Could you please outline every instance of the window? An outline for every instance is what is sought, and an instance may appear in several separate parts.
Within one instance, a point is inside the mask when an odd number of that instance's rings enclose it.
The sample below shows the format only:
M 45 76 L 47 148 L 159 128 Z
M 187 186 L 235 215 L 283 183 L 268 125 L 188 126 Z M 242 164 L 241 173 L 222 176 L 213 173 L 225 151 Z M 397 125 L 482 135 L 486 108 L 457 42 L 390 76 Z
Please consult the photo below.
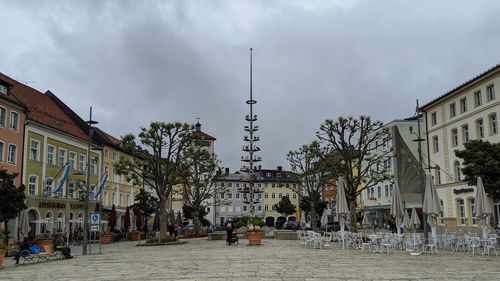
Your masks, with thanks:
M 467 112 L 467 101 L 465 97 L 461 99 L 460 100 L 460 105 L 461 113 Z
M 10 130 L 17 131 L 18 131 L 19 125 L 19 114 L 15 112 L 11 112 L 10 119 L 10 127 L 9 125 Z
M 32 139 L 30 143 L 30 160 L 35 161 L 39 161 L 39 141 Z
M 54 182 L 53 178 L 49 177 L 48 177 L 46 178 L 45 179 L 43 189 L 44 193 L 43 191 L 44 196 L 48 196 L 51 192 L 53 188 L 54 184 Z
M 4 143 L 0 141 L 0 162 L 3 162 L 4 160 Z
M 0 93 L 5 94 L 9 93 L 8 92 L 8 87 L 4 86 L 5 85 L 0 84 Z
M 6 126 L 6 109 L 2 107 L 0 107 L 0 127 L 5 128 Z
M 119 200 L 118 204 L 119 206 L 123 206 L 123 193 L 120 193 L 119 196 Z
M 389 185 L 390 189 L 390 197 L 394 196 L 393 195 L 393 184 L 391 184 Z
M 490 85 L 489 87 L 488 85 L 486 92 L 487 90 L 487 100 L 490 101 L 495 100 L 495 92 L 494 85 Z
M 48 145 L 47 148 L 47 164 L 54 165 L 54 157 L 55 147 L 50 145 Z
M 436 166 L 435 171 L 435 182 L 436 186 L 437 184 L 441 184 L 441 174 L 440 167 L 438 166 Z
M 232 183 L 230 181 L 227 185 L 227 187 L 232 187 Z
M 76 153 L 74 152 L 70 152 L 69 155 L 69 163 L 71 163 L 72 169 L 77 169 L 76 162 Z
M 74 198 L 75 196 L 75 191 L 76 183 L 74 181 L 70 181 L 69 183 L 68 181 L 67 193 L 67 197 L 70 198 Z
M 374 187 L 371 187 L 370 192 L 371 190 L 370 194 L 371 194 L 370 198 L 374 198 Z
M 110 203 L 115 204 L 116 202 L 116 192 L 112 192 L 112 202 Z
M 104 168 L 105 175 L 106 174 L 110 175 L 109 174 L 109 165 L 105 165 Z
M 259 204 L 257 210 L 258 208 L 258 212 L 261 212 L 262 210 L 262 206 L 260 205 Z
M 17 160 L 17 146 L 12 144 L 9 144 L 8 149 L 8 158 L 7 162 L 10 164 L 16 164 Z
M 234 194 L 230 193 L 228 195 L 228 199 L 232 199 L 233 196 L 232 195 Z
M 96 174 L 97 172 L 97 157 L 93 157 L 91 158 L 90 169 L 90 173 L 92 174 Z
M 220 187 L 225 187 L 225 183 L 223 182 L 221 182 L 220 185 Z
M 235 196 L 235 198 L 239 200 L 240 198 L 240 193 L 236 193 Z
M 452 129 L 451 132 L 451 136 L 452 146 L 454 147 L 458 146 L 459 141 L 458 138 L 458 133 L 457 129 Z
M 268 211 L 268 206 L 269 205 L 265 204 L 265 211 Z
M 471 214 L 471 222 L 473 226 L 476 226 L 477 224 L 477 220 L 475 206 L 475 200 L 474 198 L 470 198 L 469 200 L 468 198 L 470 212 Z
M 117 154 L 118 153 L 114 152 L 112 154 L 112 159 L 115 160 L 116 160 L 117 156 Z
M 224 193 L 221 193 L 220 196 L 221 199 L 224 199 Z
M 293 193 L 292 197 L 293 199 L 297 199 L 297 194 L 295 193 Z
M 62 167 L 63 166 L 66 164 L 66 150 L 64 149 L 59 149 L 59 152 L 58 165 Z
M 449 110 L 450 118 L 452 118 L 456 116 L 456 107 L 455 103 L 453 103 L 449 105 Z
M 476 122 L 477 137 L 478 139 L 480 138 L 484 138 L 484 124 L 483 119 L 478 119 Z
M 247 210 L 247 206 L 243 206 L 243 211 L 246 212 Z
M 489 125 L 490 135 L 497 134 L 498 132 L 497 120 L 497 116 L 496 113 L 489 115 Z
M 279 194 L 278 198 L 281 199 L 282 197 L 282 193 L 279 193 Z
M 29 178 L 28 190 L 28 194 L 31 196 L 35 196 L 38 184 L 38 177 L 34 175 L 30 175 Z
M 81 154 L 79 156 L 79 162 L 78 167 L 79 171 L 84 171 L 85 169 L 85 162 L 86 156 Z
M 385 185 L 385 197 L 389 197 L 389 186 L 387 185 Z
M 103 193 L 103 197 L 102 199 L 103 205 L 106 205 L 104 206 L 108 205 L 108 192 L 106 189 Z
M 462 199 L 458 199 L 457 202 L 458 211 L 459 219 L 459 224 L 461 225 L 465 225 L 465 213 L 464 200 Z
M 378 186 L 377 188 L 377 192 L 378 198 L 381 198 L 382 196 L 381 190 L 381 186 Z
M 275 199 L 275 193 L 272 193 L 272 194 L 271 198 L 274 199 Z
M 468 124 L 466 124 L 462 126 L 462 140 L 464 143 L 468 141 L 469 141 L 469 129 Z
M 272 183 L 272 188 L 275 188 L 275 183 Z
M 455 160 L 454 165 L 455 181 L 457 182 L 461 181 L 461 177 L 460 164 L 457 160 L 456 162 Z
M 481 105 L 482 105 L 482 98 L 481 91 L 479 91 L 474 93 L 474 101 L 475 107 L 477 107 Z
M 434 141 L 432 141 L 433 145 L 433 151 L 434 153 L 439 152 L 439 145 L 438 136 L 433 136 L 432 140 Z

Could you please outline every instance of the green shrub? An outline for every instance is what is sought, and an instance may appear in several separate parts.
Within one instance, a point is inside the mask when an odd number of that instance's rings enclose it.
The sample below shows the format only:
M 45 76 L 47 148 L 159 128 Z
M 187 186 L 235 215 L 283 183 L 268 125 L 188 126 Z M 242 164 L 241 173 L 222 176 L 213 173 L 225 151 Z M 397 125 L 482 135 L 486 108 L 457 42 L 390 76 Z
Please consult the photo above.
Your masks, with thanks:
M 238 229 L 244 226 L 246 226 L 246 223 L 242 222 L 243 221 L 239 221 L 235 223 L 235 228 Z
M 172 236 L 167 236 L 167 237 L 160 239 L 156 238 L 148 239 L 146 241 L 147 244 L 152 244 L 165 243 L 174 242 L 178 241 L 177 238 L 176 238 Z
M 261 218 L 255 217 L 251 219 L 251 223 L 252 225 L 262 227 L 266 225 L 264 221 Z

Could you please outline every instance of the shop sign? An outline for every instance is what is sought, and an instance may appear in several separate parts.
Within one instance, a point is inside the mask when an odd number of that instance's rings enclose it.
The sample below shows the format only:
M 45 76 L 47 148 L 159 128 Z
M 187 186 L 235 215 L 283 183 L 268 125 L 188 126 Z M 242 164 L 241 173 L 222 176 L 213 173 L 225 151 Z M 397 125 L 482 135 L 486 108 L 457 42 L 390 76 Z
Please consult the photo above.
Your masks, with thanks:
M 455 189 L 454 188 L 453 193 L 457 195 L 463 193 L 467 193 L 472 192 L 475 190 L 472 188 L 463 188 L 459 189 Z

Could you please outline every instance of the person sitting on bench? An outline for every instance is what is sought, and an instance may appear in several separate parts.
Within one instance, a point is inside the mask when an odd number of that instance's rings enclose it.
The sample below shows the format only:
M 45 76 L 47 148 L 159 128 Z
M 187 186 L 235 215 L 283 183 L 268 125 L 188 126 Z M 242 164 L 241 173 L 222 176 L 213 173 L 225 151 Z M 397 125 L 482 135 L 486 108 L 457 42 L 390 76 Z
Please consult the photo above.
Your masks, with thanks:
M 54 248 L 61 251 L 62 257 L 66 259 L 70 259 L 74 257 L 70 254 L 71 252 L 71 248 L 67 246 L 65 246 L 64 239 L 61 235 L 58 239 L 54 240 Z
M 24 250 L 29 251 L 30 243 L 29 245 L 28 238 L 26 237 L 24 237 L 23 242 L 22 240 L 19 244 L 19 250 L 15 255 L 14 260 L 16 260 L 16 263 L 14 264 L 19 264 L 19 260 Z

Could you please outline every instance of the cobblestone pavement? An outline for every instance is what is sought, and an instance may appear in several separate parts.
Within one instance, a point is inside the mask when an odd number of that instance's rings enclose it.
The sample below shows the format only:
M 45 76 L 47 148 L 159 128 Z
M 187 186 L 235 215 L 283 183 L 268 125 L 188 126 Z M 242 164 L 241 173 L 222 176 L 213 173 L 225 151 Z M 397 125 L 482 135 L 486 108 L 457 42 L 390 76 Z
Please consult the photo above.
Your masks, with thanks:
M 452 252 L 441 252 L 436 255 L 411 256 L 404 251 L 388 254 L 363 253 L 358 250 L 343 250 L 339 248 L 316 250 L 299 246 L 297 241 L 265 240 L 262 246 L 254 247 L 247 246 L 247 240 L 240 240 L 240 245 L 226 246 L 224 241 L 208 241 L 204 239 L 190 239 L 188 244 L 172 246 L 148 247 L 136 247 L 136 242 L 123 242 L 103 246 L 103 254 L 88 256 L 76 255 L 74 259 L 53 261 L 36 264 L 14 265 L 11 258 L 6 258 L 4 268 L 0 270 L 0 280 L 168 280 L 344 280 L 482 280 L 500 280 L 500 256 L 483 256 Z

